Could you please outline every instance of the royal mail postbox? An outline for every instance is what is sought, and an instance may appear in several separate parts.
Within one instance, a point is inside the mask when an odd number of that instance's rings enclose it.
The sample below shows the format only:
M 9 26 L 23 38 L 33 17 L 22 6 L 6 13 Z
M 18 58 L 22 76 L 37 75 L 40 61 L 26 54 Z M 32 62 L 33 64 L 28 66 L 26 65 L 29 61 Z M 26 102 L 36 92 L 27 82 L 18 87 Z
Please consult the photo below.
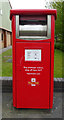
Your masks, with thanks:
M 47 109 L 52 108 L 53 104 L 53 82 L 54 64 L 54 34 L 55 20 L 57 16 L 57 11 L 55 10 L 51 10 L 47 9 L 45 10 L 11 10 L 10 13 L 10 18 L 12 21 L 12 28 L 13 46 L 13 106 L 17 108 L 34 108 Z

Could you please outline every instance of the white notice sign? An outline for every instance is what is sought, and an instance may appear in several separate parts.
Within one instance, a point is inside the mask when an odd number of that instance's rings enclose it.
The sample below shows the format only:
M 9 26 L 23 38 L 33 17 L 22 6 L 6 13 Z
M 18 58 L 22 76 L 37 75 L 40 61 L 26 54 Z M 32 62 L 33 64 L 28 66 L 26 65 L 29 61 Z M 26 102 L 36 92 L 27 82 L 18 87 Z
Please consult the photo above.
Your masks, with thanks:
M 41 61 L 41 49 L 25 49 L 25 61 Z

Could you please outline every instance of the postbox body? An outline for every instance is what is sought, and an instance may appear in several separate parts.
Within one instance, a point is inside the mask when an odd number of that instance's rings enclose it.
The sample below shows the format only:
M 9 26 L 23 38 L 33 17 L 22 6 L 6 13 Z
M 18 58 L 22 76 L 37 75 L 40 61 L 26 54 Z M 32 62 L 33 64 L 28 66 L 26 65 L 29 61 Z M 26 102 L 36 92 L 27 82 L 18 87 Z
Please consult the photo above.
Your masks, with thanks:
M 12 27 L 13 45 L 13 106 L 17 108 L 33 108 L 48 109 L 52 108 L 53 104 L 53 82 L 54 64 L 54 31 L 56 15 L 56 10 L 11 10 L 10 15 L 10 19 L 12 19 Z

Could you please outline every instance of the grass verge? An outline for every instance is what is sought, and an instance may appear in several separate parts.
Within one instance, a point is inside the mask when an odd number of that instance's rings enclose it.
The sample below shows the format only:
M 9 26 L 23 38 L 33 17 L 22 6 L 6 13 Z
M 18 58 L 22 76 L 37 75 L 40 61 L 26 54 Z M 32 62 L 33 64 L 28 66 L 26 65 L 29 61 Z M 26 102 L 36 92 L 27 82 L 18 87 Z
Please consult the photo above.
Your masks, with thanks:
M 62 62 L 62 56 L 64 56 L 64 52 L 60 51 L 62 50 L 55 49 L 54 54 L 54 77 L 58 78 L 62 78 L 62 67 L 63 69 Z M 8 59 L 12 59 L 11 55 L 12 57 L 12 49 L 10 49 L 8 50 L 2 54 L 2 76 L 12 76 L 12 63 L 8 63 L 7 61 Z M 1 77 L 1 72 L 0 75 Z M 1 56 L 1 55 L 0 54 L 0 56 Z M 1 68 L 0 67 L 0 69 L 1 69 Z M 64 75 L 63 76 L 64 78 Z

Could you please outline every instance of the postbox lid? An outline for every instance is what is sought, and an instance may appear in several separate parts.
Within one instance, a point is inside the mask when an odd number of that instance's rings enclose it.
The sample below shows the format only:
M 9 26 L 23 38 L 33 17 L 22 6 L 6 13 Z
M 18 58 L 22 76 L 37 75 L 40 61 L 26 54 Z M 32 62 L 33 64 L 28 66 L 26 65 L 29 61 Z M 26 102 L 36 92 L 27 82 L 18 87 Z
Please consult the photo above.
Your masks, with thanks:
M 10 19 L 12 19 L 12 16 L 15 15 L 54 15 L 56 20 L 57 18 L 57 10 L 55 9 L 15 9 L 17 10 L 12 9 L 11 11 L 10 9 Z

